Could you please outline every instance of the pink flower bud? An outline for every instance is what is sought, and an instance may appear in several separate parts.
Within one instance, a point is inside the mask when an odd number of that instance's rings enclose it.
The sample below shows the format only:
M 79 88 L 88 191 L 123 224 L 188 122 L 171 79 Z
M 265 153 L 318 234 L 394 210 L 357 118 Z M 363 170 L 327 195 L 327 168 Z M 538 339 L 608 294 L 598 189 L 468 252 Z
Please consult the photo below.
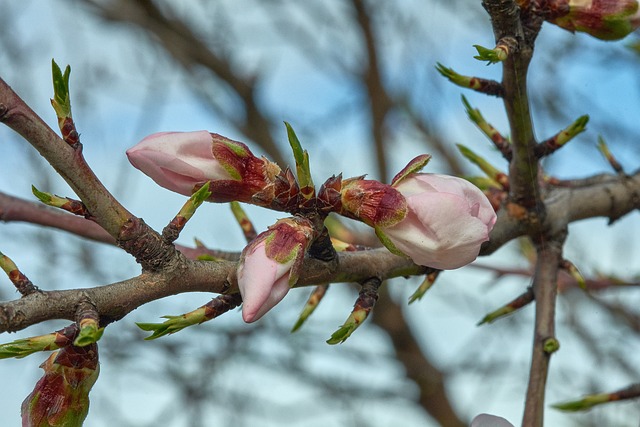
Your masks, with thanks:
M 358 219 L 373 227 L 382 227 L 391 225 L 397 223 L 405 217 L 407 210 L 405 198 L 393 186 L 373 180 L 368 180 L 360 178 L 354 178 L 342 181 L 340 193 L 341 195 L 341 213 L 348 216 Z
M 274 197 L 274 187 L 275 177 L 281 172 L 279 167 L 265 159 L 254 156 L 245 144 L 205 131 L 193 132 L 168 132 L 152 134 L 127 151 L 127 155 L 132 165 L 151 177 L 157 184 L 170 190 L 187 196 L 191 195 L 209 180 L 212 194 L 208 200 L 214 202 L 226 202 L 234 200 L 260 204 L 269 204 Z
M 213 156 L 212 151 L 213 140 L 210 133 L 204 130 L 192 132 L 165 132 L 149 135 L 136 145 L 129 149 L 126 153 L 132 165 L 146 174 L 161 186 L 178 193 L 189 196 L 194 192 L 194 187 L 209 180 L 228 180 L 232 177 Z
M 550 22 L 572 32 L 576 31 L 585 32 L 597 38 L 605 40 L 614 40 L 623 38 L 640 26 L 640 13 L 637 0 L 551 0 L 547 2 L 545 12 Z
M 513 425 L 505 419 L 501 417 L 496 416 L 487 414 L 480 414 L 474 418 L 471 423 L 470 427 L 513 427 Z
M 489 234 L 496 220 L 496 215 L 488 199 L 479 189 L 467 181 L 456 177 L 443 175 L 415 173 L 399 181 L 395 187 L 406 199 L 408 212 L 402 221 L 387 227 L 381 227 L 378 233 L 385 244 L 389 247 L 389 242 L 396 249 L 410 257 L 415 263 L 439 269 L 453 269 L 461 267 L 475 260 L 479 252 L 481 244 L 489 239 Z
M 314 239 L 316 234 L 310 221 L 301 217 L 280 219 L 266 231 L 262 233 L 243 250 L 237 272 L 238 286 L 243 299 L 242 313 L 244 321 L 248 323 L 256 321 L 282 300 L 289 290 L 297 281 L 306 250 Z
M 45 427 L 54 426 L 81 425 L 87 416 L 89 405 L 89 393 L 98 376 L 99 368 L 97 347 L 94 343 L 85 347 L 76 347 L 71 345 L 53 353 L 41 366 L 46 374 L 39 380 L 31 394 L 24 401 L 22 405 L 22 414 L 23 426 Z

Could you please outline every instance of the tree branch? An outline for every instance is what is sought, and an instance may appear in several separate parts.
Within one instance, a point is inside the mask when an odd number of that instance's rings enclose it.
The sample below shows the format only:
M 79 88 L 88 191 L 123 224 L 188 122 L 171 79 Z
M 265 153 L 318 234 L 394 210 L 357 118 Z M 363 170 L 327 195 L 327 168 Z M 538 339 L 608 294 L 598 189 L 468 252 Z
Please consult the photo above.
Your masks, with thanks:
M 535 273 L 533 283 L 533 288 L 536 303 L 535 326 L 531 365 L 522 426 L 542 427 L 544 419 L 545 390 L 551 354 L 558 349 L 558 344 L 555 334 L 555 310 L 557 291 L 557 277 L 559 265 L 562 260 L 562 247 L 566 234 L 566 230 L 549 241 L 542 241 L 539 247 Z

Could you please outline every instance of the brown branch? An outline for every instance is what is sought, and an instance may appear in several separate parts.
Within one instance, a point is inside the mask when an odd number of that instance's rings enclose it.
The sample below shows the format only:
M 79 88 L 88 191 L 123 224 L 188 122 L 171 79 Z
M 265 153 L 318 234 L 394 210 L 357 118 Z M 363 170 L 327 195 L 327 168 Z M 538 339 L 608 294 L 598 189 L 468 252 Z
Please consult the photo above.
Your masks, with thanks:
M 522 426 L 543 427 L 544 413 L 545 391 L 551 354 L 559 348 L 555 336 L 555 310 L 557 291 L 557 277 L 559 269 L 559 265 L 562 260 L 562 247 L 566 234 L 566 230 L 556 234 L 552 240 L 539 242 L 538 255 L 533 283 L 536 305 L 534 338 L 533 342 L 532 357 Z
M 4 123 L 26 139 L 45 158 L 70 186 L 90 211 L 96 218 L 96 222 L 102 226 L 112 237 L 117 238 L 124 223 L 132 216 L 108 191 L 90 169 L 79 152 L 71 147 L 50 128 L 4 81 L 0 79 L 0 121 Z
M 227 261 L 190 261 L 179 254 L 176 261 L 171 263 L 161 272 L 147 272 L 137 277 L 119 282 L 87 289 L 76 289 L 57 291 L 45 291 L 16 300 L 0 303 L 0 332 L 17 331 L 46 320 L 57 319 L 75 320 L 74 307 L 87 296 L 95 305 L 100 315 L 101 322 L 108 323 L 118 320 L 143 304 L 172 295 L 189 292 L 233 293 L 238 291 L 236 280 L 236 263 Z M 357 282 L 365 280 L 373 275 L 384 279 L 396 277 L 425 274 L 426 267 L 417 266 L 409 260 L 396 256 L 381 248 L 368 251 L 338 253 L 339 269 L 331 269 L 329 264 L 313 259 L 307 259 L 297 286 L 308 286 L 320 283 Z
M 113 244 L 117 241 L 96 223 L 92 221 L 72 215 L 58 209 L 49 207 L 43 204 L 29 201 L 0 192 L 0 221 L 7 222 L 19 221 L 67 231 L 75 235 L 99 242 Z
M 184 275 L 178 278 L 171 275 L 153 274 L 144 275 L 130 280 L 88 290 L 92 300 L 101 302 L 97 304 L 101 315 L 113 319 L 119 319 L 142 304 L 174 294 L 193 291 L 223 292 L 229 284 L 225 285 L 226 279 L 234 275 L 235 263 L 188 263 L 180 261 L 174 268 L 180 269 Z M 552 224 L 598 216 L 617 217 L 640 207 L 640 199 L 636 196 L 640 188 L 640 172 L 630 177 L 621 177 L 614 175 L 604 175 L 589 181 L 589 185 L 555 189 L 547 199 L 547 224 Z M 333 271 L 325 264 L 316 260 L 308 260 L 299 285 L 313 285 L 321 283 L 346 281 L 355 282 L 371 277 L 373 271 L 382 278 L 424 274 L 426 268 L 416 266 L 409 261 L 392 255 L 385 249 L 339 254 L 338 270 Z M 44 293 L 14 301 L 0 304 L 0 331 L 17 330 L 42 321 L 57 318 L 73 319 L 73 307 L 79 296 L 79 290 L 44 292 Z M 4 220 L 17 220 L 24 212 L 23 221 L 38 217 L 34 222 L 62 228 L 73 232 L 93 222 L 15 198 L 0 198 L 11 202 L 9 207 L 0 205 Z M 525 229 L 520 222 L 502 213 L 498 222 L 491 235 L 491 240 L 483 249 L 482 254 L 489 254 L 510 240 L 525 234 Z M 197 249 L 184 248 L 185 254 L 191 258 L 198 253 Z M 57 222 L 60 216 L 69 217 L 64 221 Z M 11 206 L 18 206 L 19 210 L 12 210 Z M 19 319 L 15 319 L 16 313 L 20 313 Z M 86 237 L 91 236 L 77 233 Z

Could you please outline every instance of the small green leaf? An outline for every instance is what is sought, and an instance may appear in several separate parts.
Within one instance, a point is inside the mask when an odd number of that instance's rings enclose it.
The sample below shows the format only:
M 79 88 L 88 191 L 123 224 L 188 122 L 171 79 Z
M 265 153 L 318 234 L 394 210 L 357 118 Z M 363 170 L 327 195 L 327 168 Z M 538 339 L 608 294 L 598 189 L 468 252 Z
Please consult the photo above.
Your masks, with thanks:
M 177 216 L 183 218 L 187 221 L 191 219 L 197 209 L 201 206 L 204 201 L 210 197 L 212 193 L 209 191 L 210 181 L 208 181 L 203 185 L 195 192 L 191 195 L 189 199 L 184 205 L 181 209 Z
M 416 301 L 421 299 L 426 293 L 433 285 L 441 270 L 436 270 L 426 275 L 423 281 L 416 291 L 413 293 L 409 299 L 409 305 Z
M 301 189 L 308 188 L 313 188 L 314 184 L 311 175 L 309 164 L 308 152 L 302 148 L 301 144 L 291 125 L 285 121 L 284 123 L 287 130 L 288 139 L 294 155 L 299 184 Z M 314 196 L 314 192 L 305 193 L 303 190 L 303 195 L 308 199 Z
M 190 326 L 202 323 L 209 319 L 206 316 L 206 310 L 203 306 L 193 311 L 182 315 L 174 316 L 166 315 L 161 318 L 169 319 L 162 323 L 135 323 L 139 328 L 145 331 L 153 332 L 151 336 L 145 338 L 145 340 L 152 340 L 167 335 L 175 333 Z
M 34 353 L 43 351 L 54 350 L 60 348 L 56 343 L 56 333 L 18 340 L 8 343 L 0 344 L 0 359 L 13 358 L 23 358 Z
M 473 45 L 473 47 L 477 49 L 478 55 L 474 56 L 475 59 L 482 61 L 488 61 L 487 65 L 489 65 L 500 62 L 504 61 L 507 57 L 507 53 L 505 50 L 498 47 L 494 49 L 489 49 L 479 45 Z
M 346 341 L 352 334 L 364 321 L 367 317 L 369 312 L 361 309 L 356 308 L 350 315 L 343 325 L 336 331 L 331 335 L 330 339 L 326 340 L 327 344 L 333 345 L 340 344 Z
M 581 399 L 573 401 L 564 402 L 551 405 L 554 408 L 563 411 L 571 412 L 584 411 L 589 409 L 597 405 L 609 402 L 611 398 L 610 394 L 595 394 L 586 396 Z
M 467 147 L 461 144 L 457 144 L 457 147 L 462 155 L 477 166 L 490 178 L 501 185 L 504 189 L 508 187 L 508 176 L 503 172 L 499 170 L 482 157 Z
M 83 347 L 92 344 L 96 342 L 100 339 L 104 332 L 104 328 L 98 328 L 97 325 L 91 324 L 81 328 L 79 333 L 73 344 L 78 347 Z
M 49 205 L 51 202 L 54 196 L 52 194 L 40 191 L 36 187 L 32 185 L 32 192 L 39 200 L 45 204 Z
M 60 68 L 52 58 L 52 76 L 54 93 L 54 97 L 52 100 L 52 104 L 59 118 L 71 117 L 70 94 L 69 89 L 70 67 L 68 64 L 63 75 Z
M 461 87 L 468 88 L 476 90 L 480 88 L 481 84 L 479 83 L 479 79 L 472 77 L 459 74 L 452 69 L 447 67 L 440 63 L 437 63 L 436 67 L 435 67 L 437 71 L 451 82 Z
M 5 255 L 0 251 L 0 268 L 6 272 L 9 276 L 11 272 L 18 270 L 17 266 L 9 257 Z

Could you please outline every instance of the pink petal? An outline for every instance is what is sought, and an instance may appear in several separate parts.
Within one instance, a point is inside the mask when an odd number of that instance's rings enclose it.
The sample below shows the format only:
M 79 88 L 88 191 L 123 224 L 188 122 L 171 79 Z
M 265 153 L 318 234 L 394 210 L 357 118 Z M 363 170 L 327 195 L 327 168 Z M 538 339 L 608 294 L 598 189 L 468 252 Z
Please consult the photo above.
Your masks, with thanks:
M 413 261 L 419 264 L 441 269 L 452 269 L 461 267 L 471 262 L 477 257 L 482 243 L 488 240 L 488 235 L 496 220 L 496 216 L 486 196 L 477 188 L 465 180 L 456 177 L 432 174 L 415 174 L 400 183 L 396 188 L 406 197 L 409 212 L 403 221 L 383 230 L 399 250 L 411 257 Z
M 265 250 L 265 243 L 263 241 L 248 250 L 238 270 L 238 284 L 243 300 L 243 319 L 247 322 L 256 321 L 283 299 L 289 290 L 288 275 L 292 263 L 281 264 L 274 260 L 267 257 Z

